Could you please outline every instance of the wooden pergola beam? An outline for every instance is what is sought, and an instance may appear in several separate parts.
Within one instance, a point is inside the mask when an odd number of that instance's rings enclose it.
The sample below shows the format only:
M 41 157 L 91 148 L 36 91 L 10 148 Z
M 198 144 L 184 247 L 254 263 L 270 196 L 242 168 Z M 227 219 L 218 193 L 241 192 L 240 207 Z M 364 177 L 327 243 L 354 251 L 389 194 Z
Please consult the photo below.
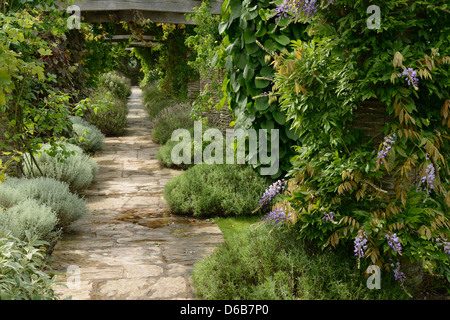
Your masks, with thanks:
M 82 17 L 85 22 L 116 22 L 123 21 L 127 22 L 134 21 L 150 20 L 151 22 L 158 23 L 193 24 L 193 21 L 187 21 L 185 14 L 193 13 L 193 8 L 201 6 L 202 0 L 111 0 L 107 1 L 99 0 L 75 0 L 74 4 L 80 8 Z M 224 0 L 211 0 L 211 14 L 220 14 L 222 4 Z M 62 9 L 68 6 L 58 5 Z
M 151 45 L 145 44 L 141 42 L 133 42 L 129 43 L 127 48 L 140 47 L 149 47 L 153 46 L 157 44 L 157 42 L 152 42 Z M 111 45 L 117 45 L 120 43 L 118 42 L 110 42 Z
M 122 42 L 128 42 L 131 38 L 131 40 L 135 40 L 139 38 L 135 35 L 112 35 L 114 36 L 104 38 L 105 41 Z M 143 35 L 141 40 L 147 41 L 151 41 L 155 39 L 155 37 L 153 36 Z

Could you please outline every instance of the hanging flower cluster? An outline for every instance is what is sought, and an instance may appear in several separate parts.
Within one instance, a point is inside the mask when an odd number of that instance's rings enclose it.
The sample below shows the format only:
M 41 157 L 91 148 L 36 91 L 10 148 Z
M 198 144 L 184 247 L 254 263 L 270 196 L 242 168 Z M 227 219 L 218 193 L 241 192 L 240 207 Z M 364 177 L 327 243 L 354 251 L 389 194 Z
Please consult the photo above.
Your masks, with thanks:
M 355 238 L 354 245 L 354 250 L 355 256 L 359 257 L 360 258 L 364 258 L 365 254 L 365 250 L 367 249 L 367 244 L 368 240 L 367 236 L 365 232 L 362 233 Z
M 426 187 L 424 187 L 424 191 L 428 190 L 427 189 L 427 187 L 429 187 L 429 192 L 434 189 L 435 175 L 435 168 L 433 164 L 432 163 L 428 163 L 426 168 L 424 172 L 424 174 L 421 178 L 421 180 L 420 185 L 425 184 L 428 186 Z M 426 160 L 429 160 L 429 157 L 427 153 L 425 156 Z
M 388 240 L 388 245 L 397 253 L 401 254 L 402 253 L 402 249 L 399 238 L 398 237 L 395 233 L 391 234 L 386 234 L 384 238 Z
M 332 212 L 324 212 L 323 215 L 322 220 L 329 221 L 334 221 L 334 212 L 330 211 Z
M 417 77 L 417 72 L 415 71 L 411 68 L 405 68 L 402 73 L 397 76 L 401 77 L 405 77 L 405 81 L 407 82 L 410 87 L 412 83 L 413 87 L 417 87 L 418 86 L 419 80 Z
M 262 221 L 272 223 L 276 225 L 281 224 L 285 224 L 292 219 L 292 214 L 290 213 L 286 214 L 284 210 L 281 208 L 275 208 L 268 214 L 262 218 Z
M 271 185 L 265 192 L 259 202 L 259 205 L 262 207 L 269 204 L 273 199 L 274 197 L 284 191 L 288 182 L 283 179 L 280 179 Z
M 276 14 L 276 23 L 285 18 L 291 17 L 295 20 L 302 16 L 311 17 L 315 15 L 318 10 L 320 4 L 318 0 L 284 0 L 282 4 L 278 5 L 275 10 Z M 328 4 L 332 4 L 337 0 L 327 0 Z
M 378 152 L 377 157 L 377 161 L 380 161 L 380 164 L 383 164 L 383 162 L 385 159 L 385 158 L 395 142 L 396 135 L 395 133 L 391 135 L 385 137 L 383 141 L 381 150 Z

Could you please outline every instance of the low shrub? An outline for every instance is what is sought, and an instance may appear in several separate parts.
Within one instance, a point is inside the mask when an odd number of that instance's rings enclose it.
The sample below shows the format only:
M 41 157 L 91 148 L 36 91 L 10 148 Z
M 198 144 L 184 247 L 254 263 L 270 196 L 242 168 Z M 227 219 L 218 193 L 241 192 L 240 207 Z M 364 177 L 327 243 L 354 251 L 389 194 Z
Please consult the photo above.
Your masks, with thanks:
M 130 80 L 123 76 L 122 76 L 116 72 L 108 72 L 110 73 L 103 74 L 99 77 L 99 81 L 98 85 L 105 88 L 112 93 L 117 97 L 121 99 L 125 99 L 131 95 L 131 84 Z
M 46 244 L 35 238 L 29 236 L 23 241 L 11 235 L 11 233 L 0 234 L 0 300 L 57 300 L 59 298 L 52 289 L 55 282 L 55 277 L 52 277 L 43 271 L 45 267 L 44 261 L 46 257 L 44 248 L 38 247 Z
M 83 141 L 83 146 L 86 151 L 93 152 L 103 149 L 105 135 L 95 126 L 86 121 L 80 117 L 71 117 L 70 119 L 72 123 L 73 130 L 76 136 L 84 138 Z
M 333 300 L 368 299 L 409 299 L 406 294 L 390 275 L 382 275 L 382 290 L 371 290 L 366 287 L 365 268 L 357 269 L 356 264 L 346 251 L 334 251 L 328 250 L 324 252 L 312 246 L 298 240 L 295 233 L 264 225 L 257 227 L 251 227 L 242 233 L 238 233 L 217 248 L 212 255 L 200 261 L 194 265 L 193 276 L 193 284 L 196 296 L 200 299 L 219 300 L 291 300 L 302 299 L 306 300 L 321 299 Z
M 193 137 L 194 137 L 194 127 L 189 129 L 190 137 L 191 137 L 190 141 L 173 141 L 170 139 L 162 146 L 160 148 L 156 154 L 156 157 L 160 163 L 165 167 L 170 168 L 186 170 L 194 165 L 194 156 L 196 148 L 202 148 L 202 152 L 211 142 L 206 140 L 207 139 L 202 139 L 202 146 L 196 147 Z M 179 144 L 184 149 L 185 144 L 190 144 L 191 156 L 190 163 L 174 164 L 172 157 L 172 152 L 173 148 Z M 204 125 L 202 127 L 203 133 L 209 128 Z M 223 152 L 224 158 L 226 154 L 224 143 L 224 150 Z M 223 162 L 225 163 L 225 157 Z
M 99 129 L 102 133 L 108 137 L 114 137 L 122 135 L 127 124 L 127 118 L 128 110 L 126 101 L 115 97 L 105 90 L 100 88 L 90 99 L 90 102 L 86 103 L 87 107 L 86 117 L 87 121 Z
M 35 165 L 24 165 L 24 173 L 26 177 L 31 178 L 40 177 L 40 176 L 52 178 L 69 184 L 71 191 L 79 191 L 88 188 L 98 171 L 98 165 L 93 159 L 86 155 L 80 147 L 66 143 L 62 145 L 67 149 L 65 150 L 74 153 L 65 158 L 59 153 L 50 155 L 47 151 L 51 148 L 49 144 L 44 144 L 35 156 L 38 167 Z M 24 159 L 25 163 L 32 164 L 29 154 L 25 154 Z
M 187 214 L 192 214 L 195 216 L 231 216 L 250 215 L 253 210 L 258 207 L 258 201 L 260 196 L 265 190 L 269 184 L 266 178 L 260 176 L 250 167 L 241 165 L 221 164 L 198 164 L 184 172 L 184 173 L 170 180 L 166 185 L 164 191 L 164 196 L 174 213 Z
M 191 164 L 177 164 L 173 163 L 172 156 L 172 149 L 180 142 L 176 141 L 173 141 L 169 140 L 162 146 L 161 146 L 156 154 L 156 157 L 160 164 L 168 168 L 180 169 L 184 170 L 189 168 L 193 166 L 193 161 L 191 161 Z
M 2 212 L 0 210 L 0 232 L 6 233 L 9 232 L 15 237 L 21 240 L 25 240 L 27 237 L 27 233 L 29 233 L 31 237 L 35 237 L 40 240 L 51 242 L 55 241 L 59 235 L 57 228 L 58 222 L 57 214 L 48 206 L 40 203 L 33 199 L 26 199 L 7 209 Z
M 156 84 L 152 83 L 153 84 L 149 84 L 142 88 L 144 105 L 148 113 L 151 120 L 153 120 L 157 116 L 159 112 L 175 103 L 174 99 L 168 95 L 160 91 Z
M 171 139 L 172 133 L 174 130 L 183 128 L 188 129 L 193 127 L 193 121 L 190 115 L 190 106 L 187 104 L 183 104 L 179 103 L 164 109 L 160 112 L 157 115 L 152 122 L 153 122 L 153 127 L 151 135 L 154 141 L 159 144 L 164 144 Z
M 64 227 L 69 225 L 81 217 L 86 213 L 86 203 L 75 194 L 71 193 L 67 184 L 50 178 L 41 177 L 32 179 L 14 178 L 10 177 L 0 185 L 0 205 L 9 208 L 21 203 L 25 199 L 32 199 L 51 208 L 57 215 L 59 221 L 57 226 Z

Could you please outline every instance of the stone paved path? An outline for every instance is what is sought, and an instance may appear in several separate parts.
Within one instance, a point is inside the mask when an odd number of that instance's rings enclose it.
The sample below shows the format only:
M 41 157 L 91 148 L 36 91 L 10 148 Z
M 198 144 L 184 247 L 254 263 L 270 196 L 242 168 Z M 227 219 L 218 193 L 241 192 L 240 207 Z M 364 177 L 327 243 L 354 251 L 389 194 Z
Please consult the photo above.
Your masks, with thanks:
M 95 159 L 99 165 L 99 173 L 91 187 L 83 193 L 88 203 L 89 213 L 72 225 L 55 247 L 51 256 L 50 265 L 58 274 L 57 281 L 69 284 L 68 288 L 57 286 L 54 290 L 63 297 L 71 296 L 75 300 L 85 300 L 104 299 L 110 300 L 174 299 L 194 299 L 194 295 L 190 276 L 194 263 L 212 252 L 224 240 L 221 231 L 215 224 L 207 221 L 171 215 L 162 196 L 163 189 L 166 182 L 182 172 L 161 167 L 155 157 L 159 146 L 150 140 L 151 123 L 146 112 L 142 109 L 142 94 L 139 88 L 134 87 L 128 104 L 129 110 L 127 130 L 122 138 L 106 138 L 104 150 L 96 154 Z

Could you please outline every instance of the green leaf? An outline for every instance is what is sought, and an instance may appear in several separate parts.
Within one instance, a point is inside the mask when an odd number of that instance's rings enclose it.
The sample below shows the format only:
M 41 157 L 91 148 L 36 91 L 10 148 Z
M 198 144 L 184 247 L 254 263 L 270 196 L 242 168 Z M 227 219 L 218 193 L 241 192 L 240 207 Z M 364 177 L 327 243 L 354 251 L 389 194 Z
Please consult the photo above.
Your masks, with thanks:
M 247 65 L 246 65 L 244 69 L 243 76 L 245 80 L 249 80 L 253 78 L 254 74 L 254 70 L 252 69 Z
M 266 34 L 267 30 L 262 20 L 257 23 L 257 26 L 255 36 L 259 38 L 259 37 L 263 37 Z
M 255 43 L 256 37 L 254 32 L 250 30 L 246 30 L 244 33 L 244 38 L 245 44 Z
M 223 34 L 228 27 L 229 26 L 229 22 L 227 21 L 224 21 L 220 22 L 220 23 L 218 27 L 219 33 L 219 34 Z
M 286 123 L 286 115 L 280 111 L 276 110 L 276 111 L 272 113 L 273 116 L 275 120 L 278 124 L 283 125 Z
M 271 35 L 273 39 L 283 46 L 287 46 L 290 42 L 290 38 L 284 35 Z
M 286 126 L 285 128 L 285 132 L 287 136 L 288 137 L 292 140 L 296 141 L 297 140 L 298 140 L 300 135 L 298 131 L 296 133 L 295 130 L 291 129 L 290 128 Z
M 259 79 L 255 79 L 255 84 L 256 88 L 263 89 L 261 88 L 266 88 L 270 83 L 270 81 L 266 80 Z
M 261 112 L 267 110 L 269 108 L 268 97 L 264 97 L 256 99 L 255 104 L 256 109 Z

